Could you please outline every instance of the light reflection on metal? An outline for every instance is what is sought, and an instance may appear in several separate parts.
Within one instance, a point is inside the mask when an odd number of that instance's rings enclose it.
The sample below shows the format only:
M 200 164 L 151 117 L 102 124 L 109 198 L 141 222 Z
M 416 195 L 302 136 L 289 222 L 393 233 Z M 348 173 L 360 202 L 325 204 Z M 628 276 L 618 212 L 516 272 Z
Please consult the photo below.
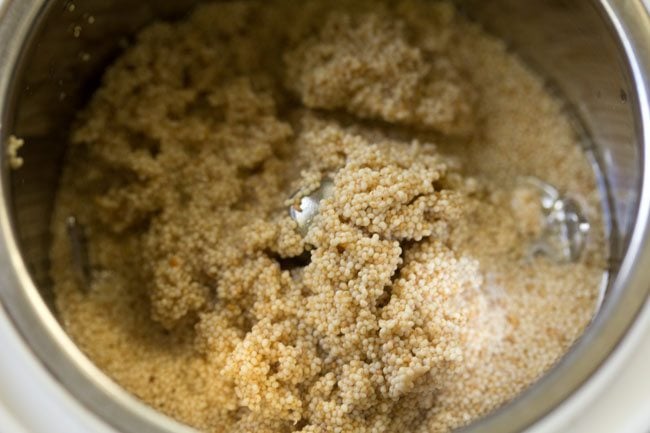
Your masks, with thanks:
M 310 194 L 301 198 L 299 205 L 292 205 L 289 209 L 289 213 L 292 219 L 297 223 L 299 231 L 304 235 L 308 232 L 311 225 L 319 210 L 321 201 L 332 194 L 334 184 L 331 179 L 325 178 L 317 189 Z
M 538 189 L 542 210 L 543 208 L 544 227 L 541 235 L 533 244 L 531 248 L 531 255 L 542 254 L 560 263 L 578 261 L 584 249 L 590 228 L 590 224 L 584 216 L 579 205 L 574 199 L 561 196 L 558 190 L 551 185 L 536 178 L 527 177 L 522 179 L 520 183 Z

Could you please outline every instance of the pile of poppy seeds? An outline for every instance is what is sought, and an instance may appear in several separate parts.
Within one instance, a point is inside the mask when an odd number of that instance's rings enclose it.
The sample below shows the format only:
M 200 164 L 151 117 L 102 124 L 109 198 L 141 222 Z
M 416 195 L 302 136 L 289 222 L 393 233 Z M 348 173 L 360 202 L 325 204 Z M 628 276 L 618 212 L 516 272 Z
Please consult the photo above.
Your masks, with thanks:
M 53 221 L 52 273 L 59 316 L 66 330 L 92 361 L 127 390 L 160 411 L 206 432 L 445 432 L 467 424 L 512 399 L 553 365 L 579 336 L 595 312 L 607 260 L 601 206 L 593 171 L 561 102 L 505 45 L 457 13 L 449 2 L 409 0 L 393 1 L 276 1 L 203 4 L 182 22 L 150 24 L 106 72 L 97 91 L 74 125 Z M 580 256 L 571 260 L 533 252 L 533 247 L 547 232 L 545 207 L 530 178 L 546 182 L 577 202 L 591 226 Z M 89 276 L 81 279 L 76 265 L 81 247 L 88 256 Z M 85 244 L 76 246 L 66 222 L 73 216 Z M 311 197 L 309 219 L 297 220 Z

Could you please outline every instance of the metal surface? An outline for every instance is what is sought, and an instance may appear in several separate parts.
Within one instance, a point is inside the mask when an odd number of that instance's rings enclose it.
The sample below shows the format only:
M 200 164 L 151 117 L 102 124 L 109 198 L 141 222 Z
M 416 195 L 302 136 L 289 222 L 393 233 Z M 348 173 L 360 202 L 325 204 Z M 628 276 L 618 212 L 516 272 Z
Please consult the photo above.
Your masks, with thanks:
M 324 179 L 316 190 L 300 198 L 299 205 L 294 204 L 289 207 L 289 213 L 291 218 L 297 223 L 298 229 L 304 236 L 307 233 L 314 219 L 318 213 L 321 201 L 331 195 L 333 191 L 334 185 L 331 179 L 327 178 Z
M 9 172 L 6 159 L 0 160 L 0 276 L 0 298 L 22 336 L 49 372 L 91 411 L 123 432 L 173 432 L 192 431 L 142 404 L 113 383 L 81 353 L 62 330 L 50 306 L 51 293 L 47 273 L 49 218 L 68 129 L 73 114 L 86 100 L 97 83 L 100 71 L 118 52 L 133 32 L 156 17 L 180 17 L 196 0 L 103 1 L 85 0 L 72 7 L 70 1 L 6 0 L 0 16 L 0 144 L 12 133 L 25 139 L 25 165 L 20 171 Z M 650 69 L 650 17 L 640 1 L 492 0 L 488 2 L 467 0 L 460 2 L 466 12 L 505 39 L 565 97 L 580 120 L 588 150 L 599 162 L 611 203 L 612 277 L 600 313 L 574 348 L 549 374 L 510 404 L 469 428 L 467 432 L 518 432 L 545 416 L 581 386 L 613 353 L 647 299 L 650 276 L 650 176 L 647 169 L 650 163 L 650 111 L 648 100 Z
M 534 242 L 530 250 L 531 255 L 542 254 L 560 263 L 574 262 L 579 259 L 584 248 L 590 229 L 590 225 L 577 202 L 569 197 L 563 197 L 555 187 L 534 177 L 525 177 L 519 181 L 523 187 L 535 190 L 538 196 L 543 215 L 539 215 L 543 220 L 543 229 L 541 235 Z
M 66 220 L 66 227 L 69 240 L 73 264 L 78 282 L 84 290 L 89 291 L 91 283 L 91 270 L 87 248 L 87 241 L 83 227 L 74 216 L 69 216 Z

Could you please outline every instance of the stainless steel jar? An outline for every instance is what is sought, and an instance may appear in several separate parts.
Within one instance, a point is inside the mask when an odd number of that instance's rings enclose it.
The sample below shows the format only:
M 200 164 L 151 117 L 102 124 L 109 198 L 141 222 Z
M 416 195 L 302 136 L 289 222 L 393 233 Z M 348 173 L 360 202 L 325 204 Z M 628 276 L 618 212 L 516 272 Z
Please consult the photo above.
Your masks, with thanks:
M 11 133 L 27 141 L 23 154 L 27 164 L 18 171 L 10 171 L 4 151 L 0 171 L 0 299 L 25 341 L 54 377 L 63 384 L 76 399 L 109 424 L 124 432 L 178 432 L 191 430 L 163 416 L 133 398 L 106 377 L 74 345 L 59 325 L 52 307 L 48 265 L 49 217 L 72 114 L 87 100 L 102 70 L 136 30 L 156 18 L 176 18 L 199 0 L 78 0 L 0 0 L 0 143 L 4 145 Z M 563 95 L 581 123 L 580 129 L 585 132 L 585 147 L 598 161 L 609 206 L 611 262 L 610 278 L 600 311 L 581 339 L 554 369 L 516 400 L 466 430 L 474 432 L 513 432 L 521 430 L 545 417 L 582 386 L 615 351 L 647 301 L 650 284 L 650 69 L 650 15 L 641 0 L 490 0 L 458 0 L 462 10 L 508 42 L 522 57 L 548 78 L 549 84 Z

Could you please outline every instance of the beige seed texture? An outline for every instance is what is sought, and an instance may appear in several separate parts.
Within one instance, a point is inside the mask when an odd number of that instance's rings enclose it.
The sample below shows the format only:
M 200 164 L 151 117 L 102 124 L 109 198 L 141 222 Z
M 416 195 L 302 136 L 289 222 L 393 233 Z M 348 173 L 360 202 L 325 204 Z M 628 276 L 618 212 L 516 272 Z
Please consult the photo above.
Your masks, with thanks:
M 24 159 L 18 155 L 19 150 L 24 146 L 24 140 L 17 137 L 11 135 L 8 140 L 6 153 L 9 161 L 9 165 L 12 169 L 16 170 L 22 167 L 24 163 Z
M 513 398 L 550 368 L 582 333 L 594 313 L 607 260 L 600 200 L 592 170 L 561 102 L 547 91 L 542 80 L 497 40 L 457 13 L 448 1 L 274 0 L 222 2 L 202 5 L 180 22 L 155 22 L 143 30 L 104 75 L 102 83 L 74 125 L 53 219 L 51 259 L 57 309 L 64 327 L 87 356 L 120 385 L 159 411 L 206 432 L 401 432 L 446 432 L 474 421 Z M 529 248 L 543 230 L 542 210 L 534 192 L 518 183 L 523 176 L 536 177 L 579 199 L 592 226 L 584 253 L 577 263 L 558 263 L 549 257 L 529 255 Z M 76 277 L 64 220 L 73 214 L 85 230 L 93 279 L 86 291 Z M 288 211 L 326 181 L 332 185 L 312 223 L 300 230 Z

